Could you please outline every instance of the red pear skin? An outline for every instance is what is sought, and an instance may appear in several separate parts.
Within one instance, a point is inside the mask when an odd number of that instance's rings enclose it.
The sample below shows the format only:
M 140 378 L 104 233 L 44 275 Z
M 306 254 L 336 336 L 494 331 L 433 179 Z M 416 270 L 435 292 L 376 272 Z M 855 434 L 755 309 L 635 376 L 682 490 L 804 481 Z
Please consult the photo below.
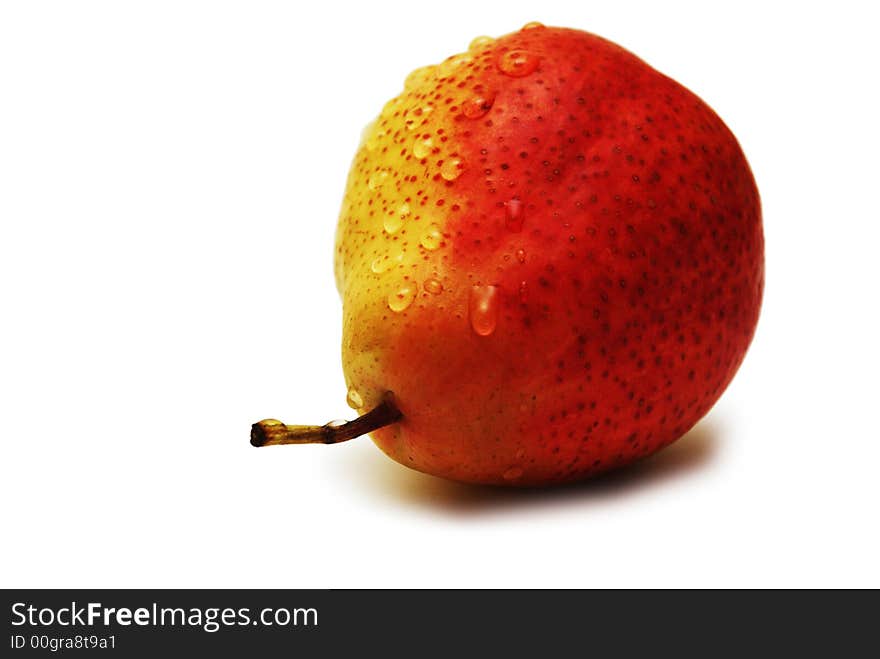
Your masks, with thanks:
M 587 478 L 649 456 L 682 436 L 713 406 L 735 375 L 756 330 L 764 282 L 764 252 L 759 195 L 750 168 L 735 137 L 710 107 L 687 89 L 617 45 L 587 32 L 534 25 L 498 39 L 478 38 L 468 51 L 416 71 L 366 132 L 351 169 L 337 232 L 335 276 L 343 301 L 343 361 L 351 406 L 363 411 L 376 407 L 390 391 L 403 418 L 371 433 L 374 441 L 391 458 L 414 469 L 457 481 L 523 486 L 555 484 Z

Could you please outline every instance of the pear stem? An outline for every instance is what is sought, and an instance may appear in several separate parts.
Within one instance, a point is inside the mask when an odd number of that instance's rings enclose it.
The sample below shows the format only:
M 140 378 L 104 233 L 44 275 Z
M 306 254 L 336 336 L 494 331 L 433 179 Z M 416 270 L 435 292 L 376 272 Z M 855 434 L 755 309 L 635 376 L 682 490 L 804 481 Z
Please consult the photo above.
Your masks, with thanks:
M 276 445 L 317 443 L 332 444 L 347 441 L 399 421 L 403 416 L 395 404 L 391 392 L 387 392 L 378 406 L 356 419 L 339 424 L 331 422 L 322 426 L 288 425 L 274 419 L 266 419 L 252 425 L 250 442 L 253 447 Z

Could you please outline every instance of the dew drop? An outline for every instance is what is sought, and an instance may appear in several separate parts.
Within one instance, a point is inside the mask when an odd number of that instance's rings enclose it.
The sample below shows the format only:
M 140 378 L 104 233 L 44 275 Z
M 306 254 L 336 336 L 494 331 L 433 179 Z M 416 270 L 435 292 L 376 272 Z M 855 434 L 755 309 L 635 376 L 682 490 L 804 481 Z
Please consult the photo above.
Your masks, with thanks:
M 504 74 L 513 77 L 523 77 L 528 75 L 535 71 L 539 63 L 539 57 L 527 51 L 521 49 L 517 49 L 502 53 L 498 60 L 498 68 Z
M 462 159 L 456 158 L 450 158 L 443 163 L 440 173 L 442 178 L 448 181 L 453 181 L 461 175 L 463 167 Z
M 424 287 L 425 291 L 433 295 L 438 295 L 443 291 L 443 287 L 442 283 L 438 279 L 430 278 L 424 282 Z
M 433 140 L 429 137 L 425 138 L 420 136 L 415 141 L 412 148 L 412 151 L 416 158 L 420 159 L 420 160 L 430 155 L 433 145 Z
M 435 71 L 436 67 L 433 65 L 428 65 L 413 70 L 406 78 L 404 84 L 404 89 L 409 90 L 420 85 L 431 78 Z
M 495 39 L 489 36 L 478 36 L 473 39 L 470 43 L 468 49 L 471 51 L 479 49 L 483 47 L 488 46 L 495 42 Z
M 403 283 L 395 292 L 390 294 L 387 299 L 388 307 L 394 312 L 398 313 L 403 311 L 411 305 L 416 295 L 416 289 L 414 285 L 409 283 Z
M 391 256 L 378 257 L 373 260 L 370 267 L 374 273 L 380 274 L 400 264 L 403 260 L 403 252 L 399 252 Z
M 397 213 L 403 221 L 411 214 L 411 210 L 408 203 L 403 203 L 397 208 Z
M 522 304 L 527 301 L 527 281 L 521 281 L 519 288 L 519 298 Z
M 401 101 L 399 97 L 395 97 L 388 101 L 383 107 L 381 112 L 381 116 L 387 118 L 393 115 L 397 111 Z
M 437 77 L 442 78 L 450 77 L 456 73 L 458 69 L 469 63 L 473 60 L 472 56 L 463 52 L 462 54 L 453 55 L 445 60 L 436 67 L 436 73 Z
M 360 141 L 361 145 L 366 145 L 370 137 L 373 130 L 375 129 L 377 121 L 374 119 L 364 126 L 361 133 L 361 139 Z
M 521 199 L 513 198 L 505 203 L 506 217 L 505 222 L 507 229 L 513 232 L 519 232 L 522 230 L 524 219 L 522 209 L 523 205 Z
M 385 170 L 380 170 L 375 172 L 369 177 L 368 182 L 368 188 L 373 191 L 374 191 L 382 186 L 390 174 Z
M 492 334 L 496 328 L 498 316 L 498 287 L 491 285 L 486 286 L 478 285 L 472 287 L 469 299 L 469 318 L 472 329 L 478 336 L 487 336 Z
M 362 136 L 362 144 L 370 152 L 374 151 L 378 146 L 381 139 L 386 134 L 384 130 L 376 128 L 376 121 L 373 121 L 365 127 Z
M 410 131 L 416 130 L 416 129 L 421 127 L 425 123 L 425 119 L 433 110 L 433 106 L 429 104 L 425 104 L 412 110 L 410 114 L 410 118 L 405 122 L 405 127 Z
M 380 116 L 387 118 L 393 115 L 397 109 L 397 107 L 400 103 L 400 98 L 395 97 L 382 106 L 382 112 L 379 112 Z
M 516 253 L 516 257 L 519 262 L 521 263 L 525 263 L 526 259 L 526 253 L 524 249 L 518 249 Z
M 337 419 L 329 421 L 325 425 L 325 427 L 332 428 L 336 428 L 346 424 L 348 422 L 344 419 Z
M 443 240 L 443 236 L 437 224 L 431 224 L 421 238 L 420 243 L 426 250 L 435 250 L 439 248 Z
M 506 480 L 511 481 L 515 480 L 519 478 L 523 475 L 523 469 L 518 466 L 513 466 L 506 470 L 503 474 L 503 478 Z
M 394 234 L 402 227 L 403 221 L 403 217 L 396 213 L 388 213 L 383 220 L 383 229 L 389 234 Z
M 354 387 L 350 387 L 347 392 L 346 401 L 349 407 L 355 410 L 358 410 L 363 407 L 363 400 L 360 394 Z
M 260 425 L 267 426 L 277 426 L 284 425 L 282 421 L 275 419 L 265 419 L 260 421 Z
M 546 26 L 540 22 L 536 21 L 532 21 L 524 25 L 521 29 L 522 31 L 538 29 L 542 29 Z
M 468 118 L 474 119 L 484 116 L 490 110 L 494 103 L 495 95 L 491 94 L 478 94 L 463 102 L 461 108 L 463 115 Z

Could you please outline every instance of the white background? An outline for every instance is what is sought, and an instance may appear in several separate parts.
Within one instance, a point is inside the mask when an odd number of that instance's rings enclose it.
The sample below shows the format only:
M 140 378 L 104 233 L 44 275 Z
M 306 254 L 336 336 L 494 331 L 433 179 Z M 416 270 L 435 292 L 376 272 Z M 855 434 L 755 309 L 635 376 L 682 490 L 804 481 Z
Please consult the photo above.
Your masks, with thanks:
M 878 241 L 880 237 L 876 24 L 859 3 L 737 3 L 724 8 L 701 2 L 444 2 L 440 3 L 104 2 L 5 2 L 0 9 L 0 414 L 1 587 L 879 586 Z M 341 445 L 255 450 L 248 445 L 249 424 L 268 415 L 308 424 L 349 416 L 340 364 L 340 304 L 332 278 L 332 241 L 344 180 L 362 128 L 400 88 L 407 71 L 460 51 L 478 34 L 499 36 L 531 20 L 585 29 L 615 40 L 703 96 L 736 132 L 752 164 L 764 202 L 767 254 L 766 301 L 755 342 L 736 380 L 708 417 L 676 445 L 631 470 L 596 482 L 550 491 L 516 492 L 460 486 L 410 471 L 385 458 L 366 438 Z

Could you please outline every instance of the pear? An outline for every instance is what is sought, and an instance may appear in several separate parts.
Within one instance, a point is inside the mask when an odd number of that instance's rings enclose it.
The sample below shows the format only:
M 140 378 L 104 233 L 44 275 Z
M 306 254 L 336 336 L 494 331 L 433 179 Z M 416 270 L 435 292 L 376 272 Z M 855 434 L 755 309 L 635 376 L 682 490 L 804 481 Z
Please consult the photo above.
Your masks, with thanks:
M 349 175 L 335 242 L 335 277 L 343 302 L 343 363 L 349 404 L 363 415 L 349 423 L 293 427 L 269 419 L 253 426 L 254 445 L 310 442 L 334 443 L 367 433 L 385 454 L 411 468 L 457 481 L 525 486 L 577 481 L 631 463 L 671 444 L 706 414 L 732 380 L 755 333 L 764 285 L 764 249 L 759 193 L 746 159 L 732 132 L 703 100 L 622 48 L 591 33 L 532 24 L 503 38 L 476 38 L 468 50 L 409 74 L 402 93 L 390 100 L 364 134 Z

